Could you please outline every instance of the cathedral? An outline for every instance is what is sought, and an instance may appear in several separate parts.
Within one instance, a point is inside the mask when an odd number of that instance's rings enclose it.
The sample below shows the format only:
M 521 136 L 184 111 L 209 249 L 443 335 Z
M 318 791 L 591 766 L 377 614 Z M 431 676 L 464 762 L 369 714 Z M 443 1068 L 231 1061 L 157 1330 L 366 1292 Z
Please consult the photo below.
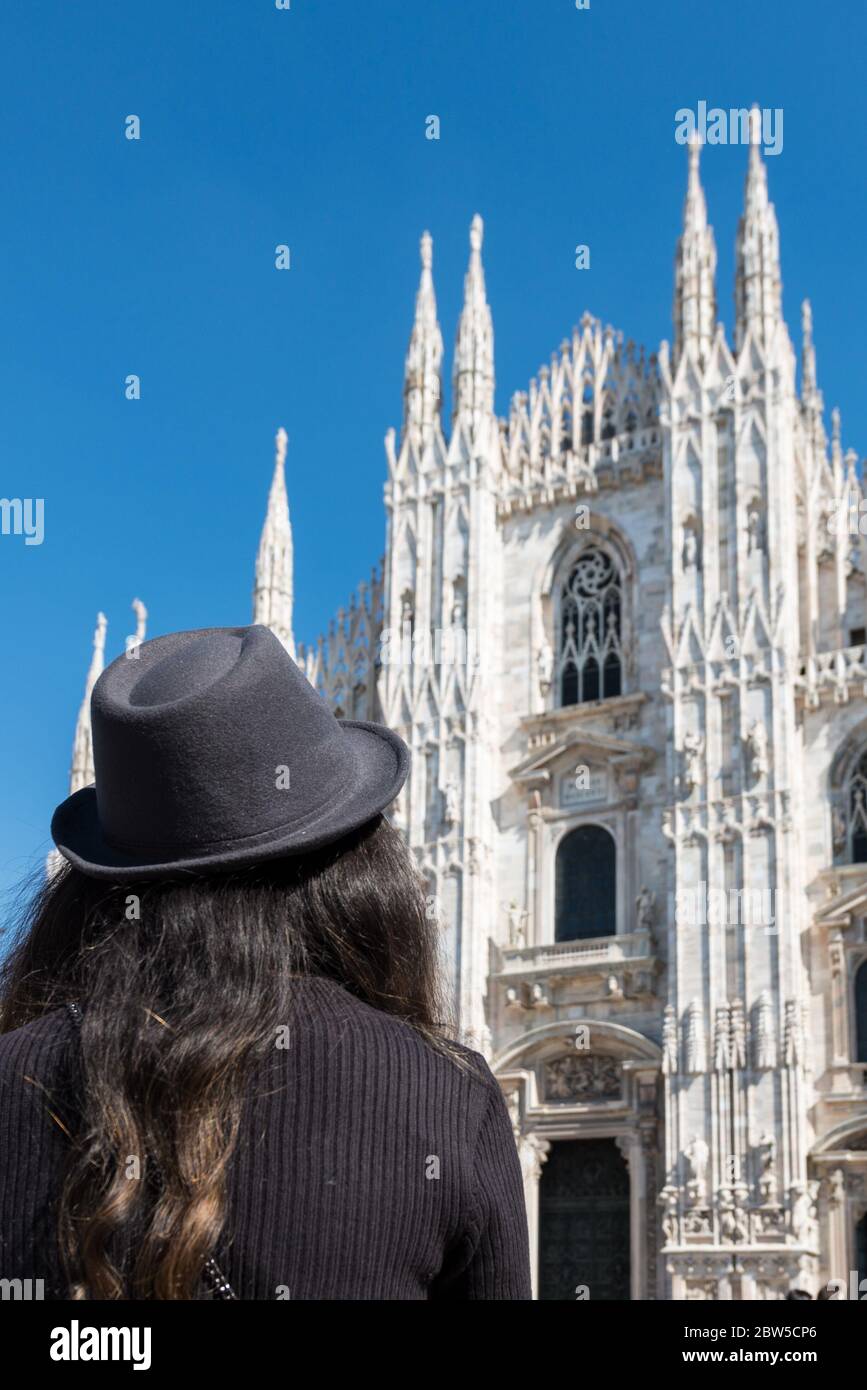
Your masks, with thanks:
M 425 879 L 461 1035 L 485 1054 L 505 1093 L 524 1177 L 535 1290 L 538 1299 L 764 1300 L 838 1281 L 843 1298 L 867 1295 L 867 544 L 858 523 L 862 493 L 855 452 L 843 450 L 838 412 L 827 438 L 808 301 L 802 307 L 800 365 L 782 314 L 778 226 L 758 145 L 749 146 L 743 212 L 737 228 L 734 341 L 717 319 L 715 246 L 693 143 L 674 276 L 672 342 L 649 354 L 587 314 L 500 419 L 494 411 L 494 334 L 482 263 L 483 222 L 475 217 L 453 360 L 451 426 L 442 419 L 443 352 L 427 233 L 404 374 L 402 430 L 386 433 L 386 557 L 315 645 L 295 645 L 292 623 L 293 565 L 282 430 L 255 574 L 253 618 L 273 629 L 338 715 L 388 723 L 413 749 L 413 772 L 393 811 Z M 73 752 L 72 790 L 93 780 L 87 701 L 103 661 L 105 623 L 101 615 Z

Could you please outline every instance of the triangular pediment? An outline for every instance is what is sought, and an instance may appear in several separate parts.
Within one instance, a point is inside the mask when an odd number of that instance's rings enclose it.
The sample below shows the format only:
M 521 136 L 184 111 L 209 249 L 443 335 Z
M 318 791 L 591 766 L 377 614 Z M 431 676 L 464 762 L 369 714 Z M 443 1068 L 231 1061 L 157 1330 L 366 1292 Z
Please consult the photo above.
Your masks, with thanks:
M 864 878 L 854 884 L 848 881 L 828 900 L 815 912 L 815 922 L 824 926 L 840 925 L 846 926 L 863 917 L 867 917 L 867 864 L 864 864 Z
M 589 764 L 603 764 L 618 767 L 628 766 L 638 770 L 648 767 L 655 757 L 655 750 L 647 745 L 602 733 L 590 727 L 574 727 L 564 730 L 543 747 L 534 749 L 525 759 L 509 772 L 514 781 L 522 784 L 551 782 L 562 766 L 576 758 Z

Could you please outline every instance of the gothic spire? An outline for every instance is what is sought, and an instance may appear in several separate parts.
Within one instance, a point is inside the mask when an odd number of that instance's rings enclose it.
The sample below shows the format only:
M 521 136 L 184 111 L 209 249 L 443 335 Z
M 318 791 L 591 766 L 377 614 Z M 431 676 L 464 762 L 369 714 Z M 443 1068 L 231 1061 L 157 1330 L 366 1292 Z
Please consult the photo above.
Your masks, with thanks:
M 132 601 L 131 606 L 136 615 L 136 627 L 135 640 L 139 645 L 145 640 L 146 632 L 146 627 L 148 615 L 146 607 L 140 599 L 136 598 Z
M 144 603 L 136 597 L 132 602 L 131 606 L 136 616 L 136 631 L 134 635 L 127 638 L 126 646 L 128 654 L 139 648 L 145 639 L 148 613 Z
M 293 608 L 293 543 L 285 477 L 285 461 L 288 438 L 284 428 L 277 431 L 275 463 L 266 517 L 262 532 L 256 563 L 253 610 L 253 621 L 270 627 L 294 659 L 295 653 L 292 628 Z
M 90 703 L 93 688 L 104 667 L 104 658 L 107 621 L 103 612 L 97 614 L 97 624 L 94 634 L 91 660 L 86 680 L 84 697 L 79 712 L 74 737 L 70 778 L 70 795 L 95 782 L 93 758 Z
M 773 204 L 769 201 L 766 169 L 760 153 L 761 125 L 759 109 L 754 107 L 751 114 L 749 155 L 745 189 L 744 212 L 739 222 L 736 243 L 736 268 L 735 301 L 736 311 L 735 348 L 740 351 L 748 329 L 752 328 L 757 339 L 765 346 L 769 345 L 774 328 L 781 317 L 781 287 L 778 225 Z
M 717 313 L 715 288 L 716 250 L 712 227 L 708 224 L 706 204 L 699 173 L 700 141 L 694 138 L 689 143 L 688 181 L 683 214 L 683 232 L 678 242 L 675 259 L 674 338 L 674 367 L 688 349 L 702 364 L 707 359 L 716 327 Z
M 816 366 L 816 357 L 813 339 L 813 325 L 811 305 L 809 299 L 805 299 L 802 304 L 802 396 L 805 401 L 813 396 L 817 387 Z
M 404 408 L 404 432 L 412 435 L 417 445 L 422 445 L 428 441 L 440 414 L 442 393 L 441 370 L 443 342 L 438 320 L 432 273 L 432 238 L 426 230 L 420 240 L 421 274 L 419 287 L 416 297 L 415 317 L 405 363 Z
M 458 327 L 453 372 L 453 420 L 462 415 L 473 427 L 477 426 L 482 415 L 492 415 L 494 406 L 494 344 L 492 318 L 487 299 L 481 255 L 483 236 L 483 219 L 477 213 L 473 218 L 470 231 L 470 260 L 464 283 L 464 301 Z

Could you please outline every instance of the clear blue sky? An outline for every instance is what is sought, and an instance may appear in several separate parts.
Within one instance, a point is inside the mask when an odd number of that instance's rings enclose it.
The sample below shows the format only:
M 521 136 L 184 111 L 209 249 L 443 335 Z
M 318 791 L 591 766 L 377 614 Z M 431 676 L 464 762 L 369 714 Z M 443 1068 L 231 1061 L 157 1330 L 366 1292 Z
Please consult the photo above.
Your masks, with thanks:
M 37 548 L 0 536 L 0 889 L 7 888 L 47 852 L 50 810 L 66 794 L 71 742 L 97 609 L 109 616 L 108 657 L 121 652 L 134 595 L 148 603 L 152 632 L 249 621 L 253 563 L 270 479 L 274 431 L 282 423 L 290 434 L 288 478 L 296 548 L 296 636 L 314 638 L 383 551 L 384 430 L 400 424 L 402 368 L 418 274 L 418 235 L 428 226 L 449 370 L 472 213 L 485 217 L 485 268 L 495 324 L 499 413 L 588 309 L 650 349 L 671 333 L 672 263 L 685 183 L 685 151 L 674 142 L 674 111 L 698 104 L 784 108 L 784 150 L 768 166 L 780 224 L 786 316 L 798 342 L 800 299 L 812 297 L 820 379 L 828 408 L 840 404 L 845 445 L 867 451 L 863 340 L 865 329 L 865 8 L 848 2 L 829 11 L 805 0 L 730 0 L 723 6 L 602 0 L 579 12 L 571 0 L 366 0 L 294 0 L 288 13 L 269 0 L 150 0 L 145 4 L 43 2 L 5 7 L 0 30 L 0 141 L 4 215 L 0 221 L 0 496 L 45 498 L 45 541 Z M 731 326 L 733 246 L 746 162 L 742 147 L 706 148 L 702 172 L 719 250 L 718 292 L 723 320 Z M 274 246 L 291 245 L 292 270 L 274 270 Z M 124 400 L 126 374 L 142 376 L 142 400 Z M 576 243 L 591 246 L 591 270 L 574 269 Z M 440 142 L 425 140 L 425 116 L 441 116 Z M 141 117 L 141 141 L 123 138 L 128 114 Z

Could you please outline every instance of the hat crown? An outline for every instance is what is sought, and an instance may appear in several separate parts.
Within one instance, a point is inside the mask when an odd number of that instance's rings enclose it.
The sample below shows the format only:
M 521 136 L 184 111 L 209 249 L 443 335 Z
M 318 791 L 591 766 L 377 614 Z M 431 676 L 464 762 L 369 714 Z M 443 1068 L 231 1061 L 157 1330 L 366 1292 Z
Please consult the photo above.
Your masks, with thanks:
M 199 694 L 231 671 L 241 655 L 244 639 L 238 632 L 221 632 L 217 631 L 190 641 L 187 645 L 169 652 L 161 658 L 149 664 L 129 690 L 129 704 L 139 707 L 154 707 Z
M 339 791 L 340 779 L 352 765 L 353 750 L 340 724 L 269 628 L 258 625 L 247 628 L 202 630 L 153 639 L 112 663 L 97 681 L 92 698 L 93 749 L 99 815 L 107 839 L 121 850 L 157 853 L 163 846 L 191 853 L 282 827 L 299 826 Z

